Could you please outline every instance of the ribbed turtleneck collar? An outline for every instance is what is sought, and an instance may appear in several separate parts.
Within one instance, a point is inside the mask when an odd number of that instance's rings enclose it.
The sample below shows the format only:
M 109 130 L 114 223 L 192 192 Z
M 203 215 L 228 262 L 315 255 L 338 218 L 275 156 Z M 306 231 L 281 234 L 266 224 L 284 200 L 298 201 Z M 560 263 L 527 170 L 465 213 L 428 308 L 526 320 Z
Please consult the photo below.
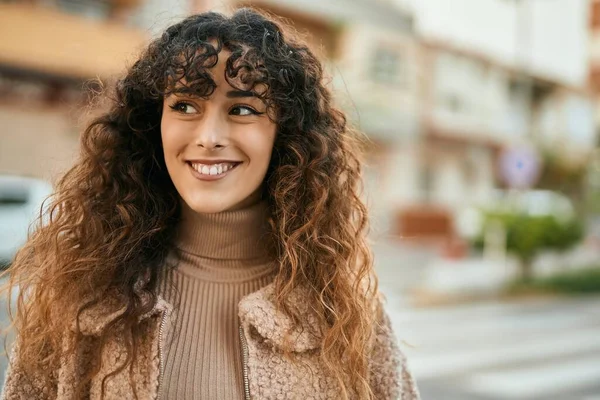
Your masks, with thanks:
M 247 208 L 233 211 L 226 211 L 218 213 L 196 213 L 184 204 L 177 240 L 177 247 L 189 253 L 206 258 L 226 260 L 247 260 L 263 258 L 269 254 L 269 249 L 265 237 L 268 231 L 268 209 L 266 201 L 261 201 Z
M 272 248 L 268 233 L 268 209 L 266 201 L 262 201 L 244 209 L 210 214 L 196 213 L 184 204 L 176 242 L 176 246 L 181 250 L 181 260 L 179 269 L 183 272 L 205 280 L 220 281 L 233 281 L 253 279 L 273 270 L 272 255 Z

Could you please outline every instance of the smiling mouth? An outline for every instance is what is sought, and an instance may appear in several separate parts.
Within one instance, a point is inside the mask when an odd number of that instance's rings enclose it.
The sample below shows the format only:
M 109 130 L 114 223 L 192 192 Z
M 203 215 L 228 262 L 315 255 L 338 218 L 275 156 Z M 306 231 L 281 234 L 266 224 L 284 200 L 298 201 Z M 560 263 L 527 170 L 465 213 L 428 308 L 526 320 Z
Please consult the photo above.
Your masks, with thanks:
M 215 177 L 223 175 L 230 171 L 242 163 L 240 162 L 223 162 L 212 164 L 205 164 L 197 162 L 187 162 L 199 175 L 206 176 L 213 176 Z

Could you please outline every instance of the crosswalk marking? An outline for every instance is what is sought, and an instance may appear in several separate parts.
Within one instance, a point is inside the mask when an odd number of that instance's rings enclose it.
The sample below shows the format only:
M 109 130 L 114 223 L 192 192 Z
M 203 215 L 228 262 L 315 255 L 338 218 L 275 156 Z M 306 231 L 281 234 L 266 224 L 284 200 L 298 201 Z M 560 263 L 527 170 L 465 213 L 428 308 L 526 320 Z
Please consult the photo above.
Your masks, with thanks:
M 518 337 L 524 339 L 553 331 L 567 331 L 571 329 L 577 329 L 593 323 L 585 312 L 575 314 L 547 315 L 535 315 L 525 318 L 521 316 L 508 316 L 496 319 L 490 318 L 484 321 L 477 319 L 469 319 L 452 324 L 447 324 L 442 331 L 435 329 L 431 329 L 431 326 L 420 327 L 399 322 L 392 317 L 392 322 L 398 336 L 420 348 L 430 350 L 447 347 L 464 341 L 467 336 L 472 347 L 479 343 L 487 347 L 494 341 L 505 341 L 507 337 Z
M 568 335 L 563 335 L 556 337 L 547 337 L 531 342 L 521 342 L 518 337 L 512 338 L 511 342 L 499 347 L 495 347 L 473 351 L 467 348 L 448 349 L 446 352 L 419 354 L 417 349 L 407 351 L 410 358 L 413 371 L 416 375 L 422 378 L 430 378 L 445 375 L 455 374 L 490 366 L 513 363 L 526 362 L 531 360 L 542 361 L 550 357 L 567 356 L 571 354 L 593 350 L 600 350 L 600 335 L 598 327 L 593 327 Z
M 553 365 L 548 365 L 531 368 L 517 368 L 507 371 L 480 373 L 473 374 L 466 383 L 466 387 L 472 392 L 488 395 L 499 395 L 503 398 L 509 399 L 537 396 L 551 395 L 557 391 L 568 389 L 574 389 L 600 382 L 600 354 L 596 357 Z
M 574 300 L 558 302 L 554 299 L 540 299 L 528 301 L 527 303 L 509 302 L 499 302 L 436 307 L 429 309 L 415 309 L 409 308 L 405 305 L 400 309 L 396 309 L 396 304 L 400 301 L 398 296 L 385 293 L 388 300 L 386 306 L 394 315 L 399 322 L 414 324 L 430 324 L 433 322 L 463 321 L 468 318 L 501 318 L 507 316 L 518 314 L 533 313 L 538 310 L 548 308 L 552 313 L 575 308 L 581 312 L 585 312 L 600 317 L 600 298 L 584 301 Z
M 415 376 L 421 382 L 437 382 L 436 385 L 451 385 L 469 398 L 538 400 L 552 398 L 567 398 L 575 400 L 595 400 L 600 383 L 600 298 L 576 300 L 538 300 L 522 304 L 514 303 L 501 303 L 466 305 L 426 310 L 394 309 L 396 299 L 390 298 L 388 304 L 388 311 L 395 331 Z M 570 390 L 581 394 L 571 397 L 555 397 L 556 393 L 566 393 Z

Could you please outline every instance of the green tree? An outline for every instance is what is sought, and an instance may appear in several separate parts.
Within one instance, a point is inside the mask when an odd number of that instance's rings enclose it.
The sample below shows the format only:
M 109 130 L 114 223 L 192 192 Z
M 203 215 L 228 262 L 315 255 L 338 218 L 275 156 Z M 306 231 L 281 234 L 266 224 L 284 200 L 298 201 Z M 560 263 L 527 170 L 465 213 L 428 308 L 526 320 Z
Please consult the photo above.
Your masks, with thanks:
M 533 278 L 532 263 L 541 250 L 553 250 L 564 252 L 580 242 L 583 236 L 583 226 L 581 222 L 574 218 L 564 222 L 551 215 L 530 215 L 525 213 L 503 212 L 490 212 L 485 215 L 485 220 L 482 231 L 474 243 L 476 247 L 483 248 L 484 236 L 487 226 L 494 221 L 499 222 L 504 228 L 506 235 L 506 250 L 517 257 L 520 262 L 522 280 L 529 281 Z

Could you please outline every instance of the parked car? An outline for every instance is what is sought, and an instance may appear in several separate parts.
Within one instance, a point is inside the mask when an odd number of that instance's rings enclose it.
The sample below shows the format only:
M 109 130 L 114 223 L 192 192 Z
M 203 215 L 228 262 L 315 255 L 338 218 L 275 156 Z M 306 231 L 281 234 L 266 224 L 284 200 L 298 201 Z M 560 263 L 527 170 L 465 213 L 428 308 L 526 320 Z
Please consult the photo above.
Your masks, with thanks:
M 0 175 L 0 266 L 6 266 L 11 262 L 19 248 L 26 242 L 31 225 L 39 214 L 41 206 L 46 198 L 52 194 L 52 186 L 47 182 L 39 179 L 10 175 Z

